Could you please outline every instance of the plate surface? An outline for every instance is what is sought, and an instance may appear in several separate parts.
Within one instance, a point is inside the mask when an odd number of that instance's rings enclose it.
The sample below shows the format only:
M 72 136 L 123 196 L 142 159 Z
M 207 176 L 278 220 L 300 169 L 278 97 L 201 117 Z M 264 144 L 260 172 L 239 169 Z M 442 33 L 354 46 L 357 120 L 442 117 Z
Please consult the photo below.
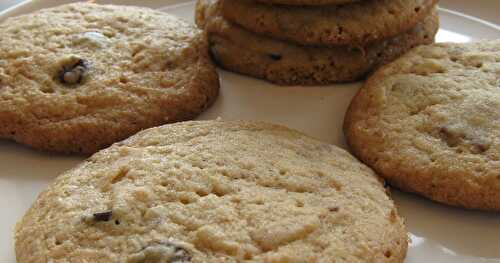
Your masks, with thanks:
M 221 79 L 221 94 L 214 106 L 198 119 L 213 119 L 219 117 L 226 120 L 243 119 L 268 121 L 286 125 L 328 142 L 345 147 L 341 127 L 345 111 L 352 97 L 361 85 L 360 83 L 319 87 L 277 87 L 262 81 L 219 70 Z M 408 229 L 412 239 L 406 263 L 429 262 L 467 262 L 500 263 L 500 214 L 469 211 L 443 206 L 413 195 L 394 191 L 393 195 L 402 215 L 406 217 Z M 84 157 L 72 157 L 40 153 L 11 142 L 0 141 L 0 254 L 3 262 L 14 263 L 13 233 L 16 221 L 21 217 L 38 195 L 57 175 L 82 161 Z M 437 37 L 437 41 L 466 42 L 481 39 L 491 39 L 500 38 L 500 27 L 452 11 L 441 9 L 440 13 L 441 19 L 441 29 Z M 190 1 L 174 0 L 152 1 L 141 1 L 140 5 L 164 10 L 192 22 L 194 2 Z M 45 0 L 39 1 L 27 2 L 0 14 L 0 22 L 7 17 L 22 14 L 46 7 L 74 1 L 68 0 Z M 123 0 L 121 1 L 97 1 L 98 3 L 137 4 L 137 1 Z

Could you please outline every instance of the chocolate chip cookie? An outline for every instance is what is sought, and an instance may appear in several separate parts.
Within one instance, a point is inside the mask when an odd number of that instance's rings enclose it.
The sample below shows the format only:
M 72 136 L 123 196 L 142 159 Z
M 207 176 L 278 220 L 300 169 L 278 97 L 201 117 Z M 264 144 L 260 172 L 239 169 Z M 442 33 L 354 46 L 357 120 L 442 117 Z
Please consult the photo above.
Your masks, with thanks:
M 352 102 L 345 119 L 345 134 L 349 144 L 356 155 L 394 185 L 406 191 L 415 192 L 438 202 L 467 208 L 500 211 L 500 39 L 466 44 L 457 44 L 447 43 L 418 47 L 393 63 L 386 66 L 372 76 L 358 93 Z
M 217 74 L 209 58 L 206 38 L 200 30 L 186 22 L 165 13 L 145 8 L 77 3 L 38 11 L 34 13 L 8 19 L 0 24 L 0 137 L 14 140 L 42 150 L 71 153 L 91 153 L 146 128 L 176 121 L 191 119 L 208 107 L 217 97 L 219 85 Z
M 437 13 L 433 12 L 426 19 L 410 30 L 398 36 L 362 47 L 349 47 L 345 46 L 333 47 L 308 47 L 288 43 L 252 33 L 224 19 L 220 11 L 220 2 L 216 0 L 198 0 L 196 10 L 196 23 L 207 31 L 212 55 L 216 62 L 226 69 L 264 79 L 283 85 L 314 85 L 359 80 L 376 68 L 391 61 L 417 45 L 432 43 L 439 26 Z
M 306 5 L 336 5 L 350 3 L 355 2 L 360 0 L 256 0 L 263 3 L 273 4 L 292 5 L 308 6 Z
M 254 122 L 201 121 L 170 124 L 141 132 L 96 154 L 74 169 L 59 176 L 51 186 L 41 194 L 15 229 L 17 263 L 66 262 L 125 263 L 165 262 L 403 262 L 407 247 L 407 234 L 403 223 L 393 203 L 376 174 L 345 151 L 281 126 Z
M 252 0 L 222 0 L 223 15 L 232 22 L 240 25 L 253 32 L 305 45 L 340 45 L 363 46 L 371 42 L 395 36 L 409 30 L 429 15 L 438 1 L 434 0 L 368 0 L 342 5 L 316 6 L 295 6 L 272 5 L 256 2 Z

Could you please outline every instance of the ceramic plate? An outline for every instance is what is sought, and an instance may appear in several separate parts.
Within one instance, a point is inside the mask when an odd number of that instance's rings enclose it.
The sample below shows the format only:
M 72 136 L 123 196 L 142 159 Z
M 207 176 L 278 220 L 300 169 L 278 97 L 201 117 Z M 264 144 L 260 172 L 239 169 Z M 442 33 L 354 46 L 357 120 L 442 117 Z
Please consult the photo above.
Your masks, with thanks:
M 345 111 L 352 97 L 361 85 L 360 83 L 318 87 L 278 87 L 265 82 L 220 70 L 221 84 L 221 94 L 214 106 L 198 119 L 213 119 L 219 117 L 228 120 L 241 119 L 269 121 L 286 125 L 328 142 L 345 147 L 341 128 Z M 419 197 L 394 191 L 394 198 L 402 214 L 406 217 L 408 229 L 412 240 L 406 262 L 410 263 L 425 262 L 461 263 L 466 262 L 491 262 L 500 263 L 500 214 L 467 211 L 440 205 Z M 0 254 L 3 262 L 15 263 L 13 232 L 16 222 L 24 213 L 42 190 L 59 174 L 82 161 L 85 157 L 72 157 L 44 154 L 7 141 L 0 141 Z M 436 41 L 465 42 L 476 40 L 500 38 L 500 28 L 492 24 L 448 10 L 440 9 L 441 27 Z M 141 1 L 140 5 L 160 9 L 190 21 L 193 20 L 194 1 L 164 0 L 162 1 Z M 64 0 L 28 1 L 0 14 L 0 21 L 8 17 L 72 1 Z M 137 4 L 138 1 L 96 1 L 100 3 L 127 4 Z

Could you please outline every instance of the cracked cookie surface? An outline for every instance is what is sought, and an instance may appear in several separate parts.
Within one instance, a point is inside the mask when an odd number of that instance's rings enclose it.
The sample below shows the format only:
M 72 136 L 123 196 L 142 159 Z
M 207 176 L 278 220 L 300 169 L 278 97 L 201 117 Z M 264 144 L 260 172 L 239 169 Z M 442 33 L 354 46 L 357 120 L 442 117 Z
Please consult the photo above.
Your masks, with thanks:
M 256 2 L 252 0 L 222 0 L 223 17 L 253 32 L 303 45 L 324 46 L 348 45 L 356 47 L 398 35 L 410 29 L 429 15 L 438 1 L 434 0 L 367 0 L 341 5 L 315 6 L 294 6 L 272 5 Z
M 296 45 L 252 33 L 227 21 L 221 14 L 220 0 L 198 0 L 196 8 L 196 23 L 207 32 L 212 56 L 219 65 L 229 70 L 264 79 L 277 84 L 286 85 L 314 85 L 353 81 L 358 80 L 377 68 L 393 60 L 417 45 L 433 43 L 439 24 L 437 12 L 433 12 L 414 28 L 398 36 L 362 47 L 354 48 L 344 46 L 334 47 L 311 47 Z
M 129 136 L 143 129 L 163 124 L 192 118 L 209 106 L 216 98 L 219 86 L 217 74 L 209 58 L 206 39 L 200 30 L 190 24 L 165 13 L 145 8 L 78 3 L 41 10 L 31 14 L 8 19 L 0 24 L 0 119 L 0 137 L 14 140 L 42 150 L 73 153 L 91 153 Z
M 58 262 L 98 262 L 315 262 L 356 262 L 403 262 L 407 247 L 407 237 L 403 221 L 399 216 L 393 203 L 376 174 L 344 150 L 311 138 L 282 126 L 253 122 L 200 121 L 171 124 L 141 132 L 96 154 L 76 168 L 58 177 L 52 185 L 40 195 L 32 207 L 18 224 L 16 230 L 17 263 Z
M 467 208 L 500 211 L 500 39 L 482 42 L 463 44 L 452 44 L 448 43 L 419 47 L 375 73 L 358 93 L 351 104 L 345 119 L 345 134 L 349 144 L 356 155 L 396 186 L 408 191 L 415 192 L 437 201 Z

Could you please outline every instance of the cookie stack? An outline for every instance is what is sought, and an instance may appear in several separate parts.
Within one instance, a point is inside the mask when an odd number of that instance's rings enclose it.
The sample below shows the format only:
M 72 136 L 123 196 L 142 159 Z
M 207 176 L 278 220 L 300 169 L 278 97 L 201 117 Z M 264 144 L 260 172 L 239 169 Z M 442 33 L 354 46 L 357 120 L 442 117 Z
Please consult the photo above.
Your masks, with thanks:
M 314 85 L 353 81 L 358 80 L 378 67 L 393 60 L 415 46 L 432 43 L 439 26 L 438 16 L 436 10 L 437 0 L 246 0 L 198 0 L 196 11 L 196 23 L 206 31 L 209 36 L 212 56 L 219 65 L 229 70 L 264 79 L 277 84 L 286 85 Z

